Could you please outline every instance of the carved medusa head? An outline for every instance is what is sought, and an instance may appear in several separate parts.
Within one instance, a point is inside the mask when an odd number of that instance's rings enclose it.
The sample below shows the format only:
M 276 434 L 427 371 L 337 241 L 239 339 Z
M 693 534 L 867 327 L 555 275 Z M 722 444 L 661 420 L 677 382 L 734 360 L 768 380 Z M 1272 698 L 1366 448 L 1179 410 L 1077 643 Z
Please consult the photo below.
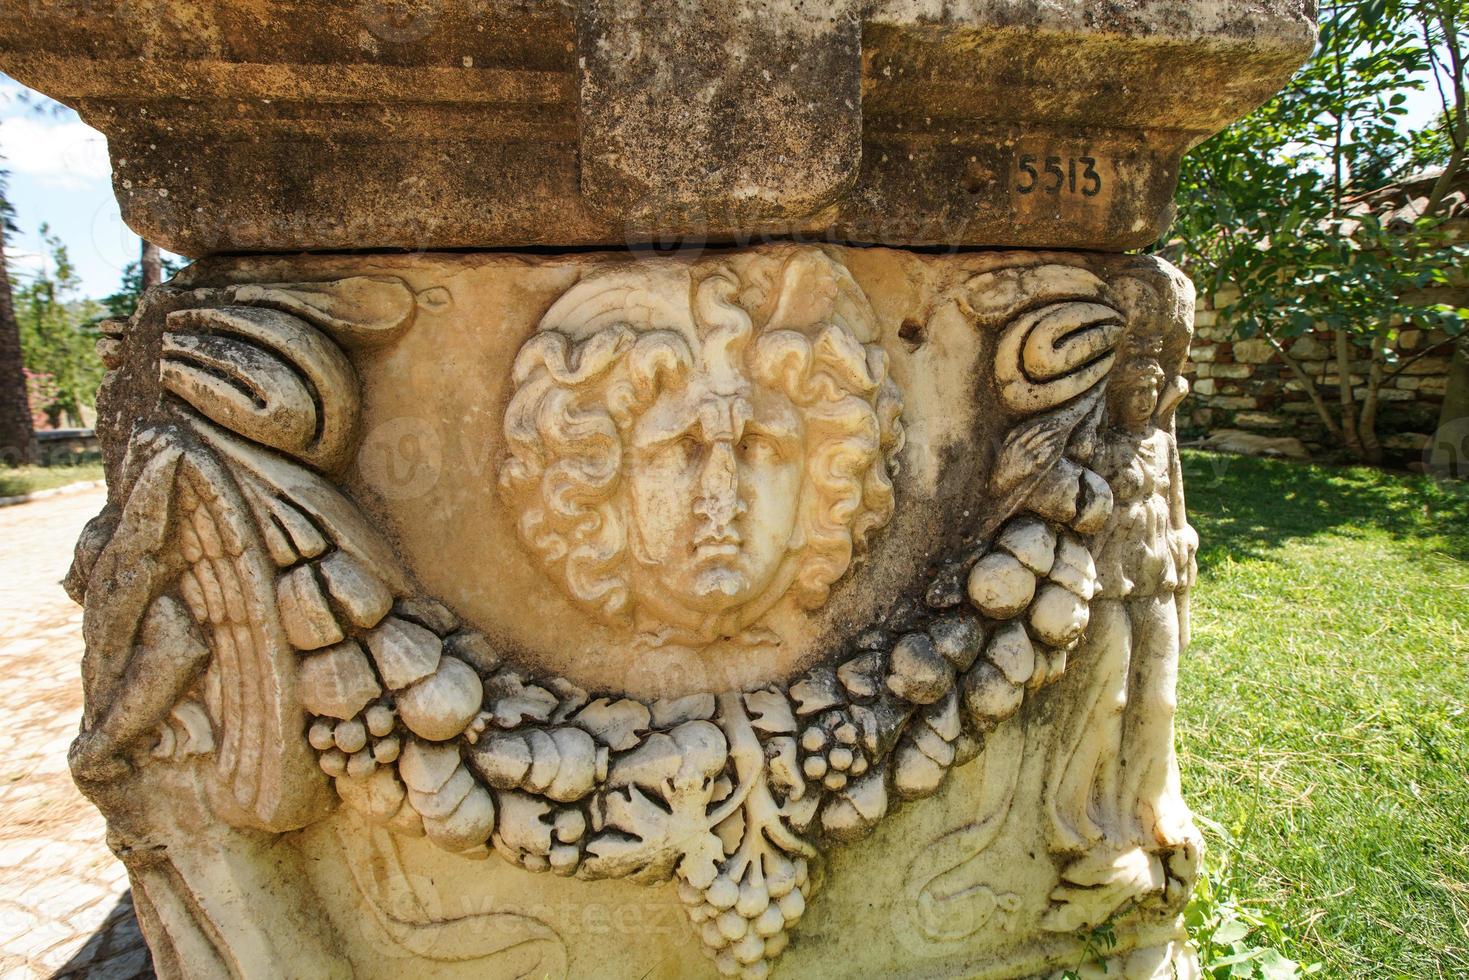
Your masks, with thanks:
M 738 265 L 647 261 L 595 274 L 576 285 L 550 309 L 516 358 L 504 428 L 508 451 L 500 470 L 500 493 L 516 513 L 519 536 L 576 602 L 599 618 L 696 643 L 737 636 L 788 592 L 805 609 L 820 606 L 872 531 L 887 523 L 895 507 L 890 472 L 903 441 L 900 398 L 879 345 L 872 308 L 848 272 L 820 250 L 809 248 L 761 254 Z

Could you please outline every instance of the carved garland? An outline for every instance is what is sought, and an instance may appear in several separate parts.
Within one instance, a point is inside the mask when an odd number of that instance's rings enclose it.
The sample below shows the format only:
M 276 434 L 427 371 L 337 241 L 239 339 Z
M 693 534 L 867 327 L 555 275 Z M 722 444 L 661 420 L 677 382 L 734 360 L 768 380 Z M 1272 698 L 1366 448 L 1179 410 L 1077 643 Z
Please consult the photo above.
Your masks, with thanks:
M 126 466 L 127 503 L 104 543 L 78 562 L 98 600 L 88 610 L 88 718 L 72 755 L 79 778 L 116 779 L 140 753 L 177 760 L 209 753 L 233 821 L 278 831 L 306 825 L 326 812 L 316 781 L 298 774 L 303 741 L 290 727 L 306 708 L 305 739 L 341 800 L 371 821 L 459 853 L 491 849 L 527 870 L 654 883 L 672 879 L 707 952 L 725 976 L 765 977 L 815 890 L 814 861 L 826 843 L 860 839 L 897 803 L 934 794 L 950 769 L 977 756 L 988 732 L 1019 709 L 1028 695 L 1059 678 L 1086 623 L 1096 575 L 1085 538 L 1104 523 L 1112 502 L 1105 482 L 1065 454 L 1086 440 L 1123 322 L 1096 276 L 1068 267 L 1047 265 L 978 275 L 954 297 L 970 318 L 1001 327 L 995 373 L 1003 403 L 1020 418 L 995 461 L 990 489 L 998 503 L 983 542 L 940 567 L 921 598 L 862 636 L 841 663 L 813 669 L 788 685 L 651 702 L 585 692 L 562 678 L 536 678 L 503 661 L 486 638 L 416 589 L 370 521 L 325 477 L 345 466 L 355 435 L 357 380 L 343 348 L 387 344 L 409 327 L 418 308 L 448 302 L 442 289 L 416 294 L 396 278 L 168 292 L 161 370 L 166 420 L 134 436 Z M 126 678 L 143 669 L 175 681 L 148 705 L 128 701 Z M 106 650 L 131 650 L 123 663 L 105 659 Z

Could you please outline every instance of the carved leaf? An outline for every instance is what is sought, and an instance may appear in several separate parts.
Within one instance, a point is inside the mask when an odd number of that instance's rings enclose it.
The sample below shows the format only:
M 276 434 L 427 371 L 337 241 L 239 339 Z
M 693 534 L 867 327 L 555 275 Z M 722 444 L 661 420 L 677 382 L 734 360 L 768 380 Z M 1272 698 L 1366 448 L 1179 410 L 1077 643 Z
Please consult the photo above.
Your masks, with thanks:
M 790 688 L 790 693 L 796 704 L 796 712 L 803 716 L 814 714 L 845 703 L 845 698 L 839 685 L 834 671 L 822 666 L 809 672 Z
M 598 698 L 590 703 L 571 719 L 572 723 L 585 730 L 615 751 L 626 751 L 636 746 L 642 733 L 647 731 L 652 720 L 648 707 L 639 702 L 627 698 L 612 703 L 608 698 Z
M 221 309 L 184 309 L 168 314 L 160 365 L 160 380 L 164 386 L 213 421 L 260 444 L 282 450 L 319 469 L 334 471 L 345 463 L 354 443 L 359 403 L 356 375 L 342 351 L 324 335 L 297 317 L 272 310 L 232 307 Z
M 796 723 L 789 704 L 785 696 L 778 691 L 766 689 L 748 693 L 744 696 L 745 704 L 752 717 L 751 721 L 752 727 L 768 734 L 788 734 L 796 731 Z
M 652 725 L 656 728 L 670 728 L 685 721 L 696 720 L 708 720 L 714 717 L 716 709 L 716 699 L 712 693 L 705 692 L 675 699 L 660 699 L 651 706 Z
M 427 301 L 441 305 L 448 298 L 438 286 L 417 298 L 402 280 L 395 277 L 350 277 L 332 281 L 309 283 L 251 284 L 231 287 L 230 292 L 236 302 L 278 309 L 301 317 L 328 331 L 337 341 L 349 346 L 379 346 L 396 340 L 412 324 L 418 303 Z
M 615 765 L 608 783 L 624 787 L 607 794 L 604 801 L 607 831 L 590 841 L 587 868 L 592 874 L 630 874 L 649 881 L 663 878 L 676 869 L 680 876 L 696 887 L 706 887 L 715 877 L 724 854 L 723 844 L 712 828 L 708 810 L 716 784 L 715 776 L 724 769 L 728 746 L 720 730 L 709 722 L 693 721 L 679 726 L 667 735 L 654 735 L 638 752 Z M 647 793 L 655 793 L 660 802 L 652 801 Z
M 554 723 L 563 723 L 588 702 L 588 695 L 586 691 L 562 677 L 557 676 L 545 681 L 545 685 L 558 699 L 558 707 L 550 719 Z
M 991 489 L 997 494 L 1006 494 L 1035 475 L 1051 468 L 1060 460 L 1068 432 L 1056 419 L 1046 416 L 1018 426 L 1008 434 L 991 476 Z
M 723 843 L 708 825 L 701 795 L 688 789 L 672 793 L 671 812 L 655 803 L 638 787 L 629 787 L 625 791 L 608 795 L 605 806 L 607 826 L 626 835 L 604 834 L 594 839 L 587 849 L 598 859 L 587 864 L 620 868 L 614 873 L 631 875 L 643 880 L 667 879 L 676 869 L 682 877 L 697 885 L 711 883 L 724 856 Z
M 491 710 L 496 724 L 505 728 L 515 728 L 528 720 L 543 723 L 548 721 L 558 705 L 555 695 L 541 687 L 525 683 L 522 677 L 514 671 L 502 670 L 493 676 L 484 686 L 484 701 Z

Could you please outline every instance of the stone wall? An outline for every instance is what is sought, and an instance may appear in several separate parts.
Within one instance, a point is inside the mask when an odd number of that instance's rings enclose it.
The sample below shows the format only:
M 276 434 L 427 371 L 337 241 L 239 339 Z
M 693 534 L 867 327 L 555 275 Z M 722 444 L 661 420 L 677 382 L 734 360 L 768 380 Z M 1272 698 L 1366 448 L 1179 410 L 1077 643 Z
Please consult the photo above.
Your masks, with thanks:
M 1326 431 L 1303 386 L 1265 338 L 1235 339 L 1218 311 L 1236 299 L 1238 292 L 1227 288 L 1215 296 L 1199 296 L 1190 360 L 1184 366 L 1193 394 L 1178 411 L 1182 437 L 1228 448 L 1323 459 L 1339 456 L 1340 450 Z M 1453 347 L 1441 331 L 1405 330 L 1399 334 L 1398 353 L 1401 362 L 1421 354 L 1382 386 L 1377 428 L 1390 462 L 1403 465 L 1419 461 L 1438 420 L 1448 382 Z M 1339 375 L 1332 330 L 1319 330 L 1291 340 L 1286 348 L 1316 382 L 1334 412 L 1337 407 Z M 1370 353 L 1366 347 L 1355 347 L 1349 376 L 1359 403 L 1365 396 Z M 1436 294 L 1431 300 L 1469 304 L 1469 287 L 1458 287 L 1450 295 Z
M 100 446 L 94 430 L 90 428 L 43 429 L 35 432 L 40 460 L 43 465 L 71 465 L 97 458 L 100 453 Z

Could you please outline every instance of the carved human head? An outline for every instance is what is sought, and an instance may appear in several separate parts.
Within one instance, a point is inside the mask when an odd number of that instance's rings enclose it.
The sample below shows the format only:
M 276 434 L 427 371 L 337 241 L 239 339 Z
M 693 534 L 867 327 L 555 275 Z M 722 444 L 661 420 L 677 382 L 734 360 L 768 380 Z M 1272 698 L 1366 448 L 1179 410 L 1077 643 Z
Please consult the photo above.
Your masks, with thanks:
M 1128 358 L 1115 370 L 1108 382 L 1108 397 L 1114 423 L 1128 431 L 1143 431 L 1151 425 L 1158 407 L 1166 375 L 1157 357 L 1141 355 Z
M 889 376 L 869 303 L 845 269 L 817 248 L 763 252 L 738 263 L 647 260 L 592 274 L 562 296 L 518 354 L 504 427 L 508 452 L 500 471 L 501 494 L 515 511 L 519 535 L 574 601 L 607 622 L 634 622 L 647 631 L 670 629 L 699 642 L 735 635 L 789 593 L 803 607 L 819 607 L 871 532 L 889 521 L 894 505 L 890 471 L 902 442 L 900 394 Z

